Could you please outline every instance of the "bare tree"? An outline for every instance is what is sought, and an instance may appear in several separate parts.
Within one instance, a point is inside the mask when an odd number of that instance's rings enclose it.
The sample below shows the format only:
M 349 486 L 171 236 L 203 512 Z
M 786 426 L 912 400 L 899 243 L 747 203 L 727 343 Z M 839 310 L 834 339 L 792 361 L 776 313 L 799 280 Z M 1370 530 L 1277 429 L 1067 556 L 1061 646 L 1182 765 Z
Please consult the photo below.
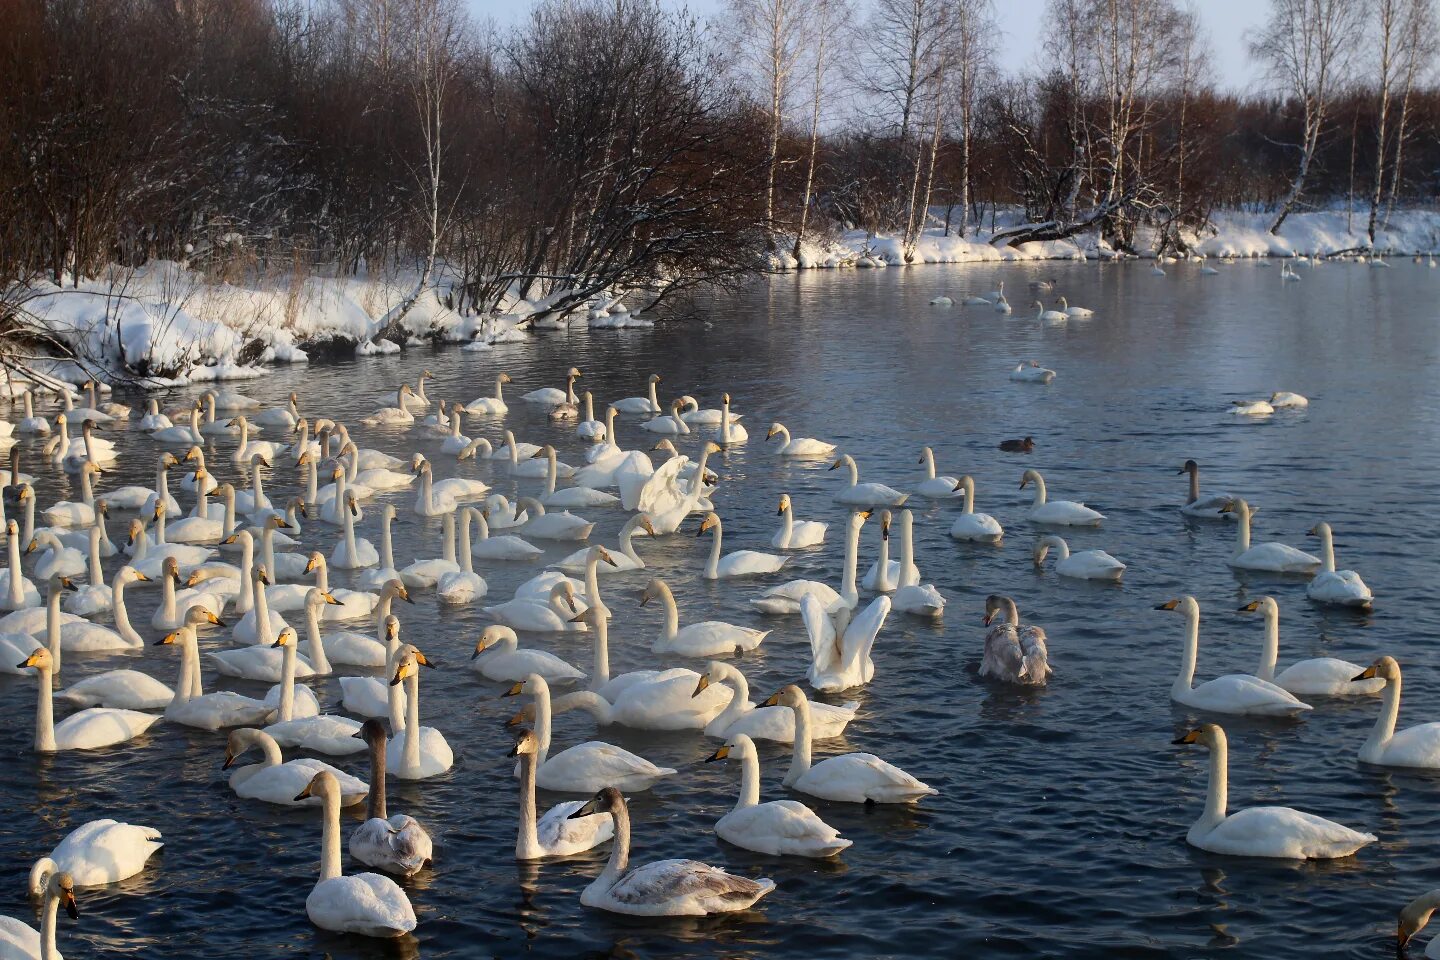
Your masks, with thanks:
M 831 57 L 833 41 L 831 35 L 837 24 L 841 0 L 812 0 L 808 29 L 811 88 L 808 149 L 806 159 L 806 171 L 792 256 L 798 262 L 808 224 L 815 182 L 822 113 L 832 61 Z
M 953 109 L 958 118 L 959 164 L 959 205 L 961 212 L 959 236 L 966 236 L 971 202 L 971 146 L 975 131 L 975 117 L 982 78 L 989 74 L 993 65 L 991 55 L 997 32 L 991 0 L 958 0 L 955 11 L 953 70 Z M 946 233 L 950 231 L 950 216 L 947 210 Z
M 414 105 L 423 157 L 410 165 L 419 203 L 418 218 L 422 230 L 421 267 L 415 286 L 379 320 L 375 339 L 393 338 L 411 309 L 432 283 L 441 239 L 448 224 L 448 212 L 441 194 L 446 160 L 447 98 L 458 71 L 456 52 L 462 41 L 465 17 L 455 0 L 406 0 L 410 7 L 406 11 L 410 61 L 409 92 Z
M 923 92 L 931 82 L 939 65 L 941 51 L 949 38 L 950 19 L 947 0 L 877 0 L 864 26 L 864 39 L 870 55 L 871 84 L 875 93 L 891 103 L 898 116 L 898 138 L 902 145 L 909 142 Z
M 1357 0 L 1271 0 L 1270 18 L 1251 41 L 1252 55 L 1265 64 L 1271 78 L 1282 85 L 1299 104 L 1302 114 L 1301 142 L 1293 145 L 1300 153 L 1299 165 L 1286 196 L 1281 200 L 1269 232 L 1277 233 L 1302 194 L 1327 119 L 1332 96 L 1339 87 L 1350 64 L 1351 49 L 1361 26 L 1362 4 Z
M 779 147 L 785 116 L 793 94 L 793 77 L 804 51 L 807 22 L 811 15 L 812 0 L 727 0 L 727 30 L 753 84 L 763 91 L 768 127 L 765 204 L 766 226 L 773 230 L 775 203 L 775 188 L 779 159 Z
M 1378 213 L 1383 193 L 1388 152 L 1387 129 L 1391 105 L 1391 94 L 1399 65 L 1397 47 L 1401 38 L 1401 8 L 1406 0 L 1372 0 L 1375 35 L 1375 59 L 1377 91 L 1375 165 L 1367 227 L 1367 236 L 1370 247 L 1374 246 Z
M 1436 26 L 1434 0 L 1403 0 L 1397 55 L 1402 65 L 1399 71 L 1404 81 L 1397 123 L 1394 160 L 1391 170 L 1386 217 L 1387 224 L 1394 208 L 1401 178 L 1403 153 L 1409 124 L 1412 95 L 1420 78 L 1432 68 L 1437 50 Z

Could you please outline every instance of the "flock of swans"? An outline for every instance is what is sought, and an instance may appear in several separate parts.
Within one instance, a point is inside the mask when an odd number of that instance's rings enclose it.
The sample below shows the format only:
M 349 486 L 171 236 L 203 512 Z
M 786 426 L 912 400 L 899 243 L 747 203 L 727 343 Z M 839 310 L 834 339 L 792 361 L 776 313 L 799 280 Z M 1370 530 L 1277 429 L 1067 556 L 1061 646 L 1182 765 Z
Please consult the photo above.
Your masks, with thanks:
M 320 870 L 304 906 L 315 926 L 337 932 L 396 938 L 418 927 L 403 881 L 437 859 L 425 825 L 387 807 L 386 777 L 420 781 L 444 775 L 456 760 L 447 734 L 421 721 L 421 674 L 439 658 L 468 654 L 474 673 L 517 702 L 505 743 L 471 745 L 515 758 L 517 860 L 571 856 L 610 843 L 609 861 L 580 896 L 584 906 L 639 916 L 692 916 L 748 909 L 776 885 L 688 858 L 632 864 L 632 823 L 626 799 L 680 773 L 601 739 L 555 744 L 554 716 L 574 711 L 605 727 L 687 732 L 719 742 L 707 760 L 738 765 L 737 802 L 713 827 L 731 845 L 773 856 L 834 858 L 852 844 L 802 799 L 870 805 L 919 803 L 937 790 L 874 753 L 825 751 L 858 714 L 858 702 L 823 703 L 792 682 L 756 700 L 735 656 L 765 644 L 775 617 L 799 616 L 809 639 L 808 688 L 823 695 L 856 691 L 875 678 L 875 644 L 889 617 L 941 618 L 948 599 L 922 576 L 911 500 L 947 506 L 948 536 L 958 543 L 1000 544 L 1006 531 L 994 516 L 976 511 L 976 478 L 940 474 L 932 449 L 918 450 L 919 475 L 902 489 L 862 479 L 858 461 L 827 440 L 796 435 L 779 421 L 751 436 L 727 393 L 709 410 L 689 395 L 662 404 L 653 374 L 642 393 L 598 408 L 573 367 L 561 388 L 539 388 L 522 397 L 579 442 L 575 466 L 552 445 L 469 436 L 466 425 L 506 426 L 508 375 L 496 374 L 491 392 L 465 404 L 431 400 L 429 371 L 386 396 L 361 425 L 420 449 L 405 458 L 360 445 L 343 422 L 302 413 L 307 397 L 268 408 L 233 389 L 209 390 L 196 402 L 166 412 L 152 399 L 142 413 L 108 401 L 98 385 L 12 391 L 25 416 L 0 428 L 12 445 L 9 483 L 0 506 L 9 564 L 0 574 L 0 671 L 34 678 L 35 751 L 137 750 L 175 725 L 211 732 L 237 798 L 320 810 Z M 1264 617 L 1264 639 L 1255 673 L 1196 681 L 1201 607 L 1188 595 L 1159 605 L 1185 616 L 1180 669 L 1169 694 L 1176 703 L 1213 716 L 1290 716 L 1313 709 L 1303 698 L 1383 697 L 1373 734 L 1358 752 L 1363 762 L 1400 767 L 1440 768 L 1440 722 L 1397 730 L 1401 669 L 1389 656 L 1368 666 L 1322 657 L 1279 666 L 1279 602 L 1267 595 L 1241 608 Z M 839 584 L 786 577 L 792 559 L 830 543 L 830 522 L 801 518 L 790 495 L 780 496 L 768 549 L 732 549 L 712 496 L 722 480 L 712 457 L 739 443 L 763 444 L 774 457 L 824 461 L 835 472 L 844 560 Z M 643 573 L 645 541 L 678 533 L 703 539 L 700 578 L 747 583 L 754 622 L 687 621 L 667 580 L 649 576 L 638 601 L 662 611 L 652 653 L 694 659 L 693 666 L 611 672 L 606 581 L 618 573 Z M 138 875 L 164 841 L 155 828 L 100 818 L 77 827 L 31 870 L 30 892 L 42 902 L 43 930 L 0 916 L 0 957 L 55 957 L 58 908 L 76 915 L 76 890 Z M 1212 853 L 1299 859 L 1347 857 L 1376 837 L 1289 807 L 1228 808 L 1226 732 L 1212 721 L 1177 740 L 1210 751 L 1209 794 L 1187 840 Z M 1252 506 L 1240 495 L 1201 491 L 1199 465 L 1189 460 L 1179 517 L 1234 528 L 1233 568 L 1303 578 L 1311 602 L 1368 610 L 1373 594 L 1354 570 L 1337 569 L 1331 526 L 1315 523 L 1321 557 L 1280 542 L 1251 543 Z M 1040 471 L 1016 468 L 1037 568 L 1071 580 L 1120 581 L 1127 564 L 1101 549 L 1070 550 L 1063 530 L 1102 528 L 1106 515 L 1077 501 L 1053 498 Z M 978 674 L 992 684 L 1045 685 L 1054 675 L 1045 628 L 1023 620 L 1011 596 L 986 597 Z M 401 639 L 404 607 L 431 598 L 440 605 L 477 605 L 488 622 L 473 646 Z M 60 683 L 69 653 L 133 651 L 145 645 L 174 650 L 174 686 L 137 669 L 112 669 Z M 39 506 L 40 481 L 22 472 L 18 437 L 37 437 L 46 466 L 74 477 L 80 498 Z M 539 543 L 577 546 L 505 597 L 491 596 L 486 570 L 541 557 Z M 512 501 L 477 478 L 435 478 L 431 457 L 480 462 L 537 490 Z M 408 512 L 417 524 L 439 517 L 438 556 L 396 558 L 392 528 Z M 127 458 L 154 456 L 154 485 L 103 489 L 121 447 L 98 433 L 124 430 Z M 794 798 L 763 800 L 758 740 L 790 745 L 783 785 Z M 583 669 L 541 646 L 546 635 L 587 637 L 593 658 Z M 613 546 L 592 542 L 595 509 L 629 513 Z M 126 593 L 157 588 L 161 600 L 149 622 L 132 623 Z M 345 872 L 340 810 L 365 803 L 366 819 L 348 835 L 349 858 L 361 871 Z M 336 676 L 342 697 L 331 713 L 304 679 Z M 1402 943 L 1440 903 L 1434 896 L 1402 915 Z M 253 694 L 205 690 L 206 671 L 253 684 Z M 1011 379 L 1047 385 L 1055 372 L 1023 363 Z M 585 796 L 539 810 L 537 789 Z M 1060 297 L 1049 322 L 1090 315 Z M 330 586 L 329 568 L 354 572 L 354 590 Z M 1307 406 L 1297 394 L 1275 393 L 1269 410 Z M 1024 455 L 1035 446 L 1029 437 L 1001 449 Z M 36 411 L 52 391 L 58 406 L 47 419 Z M 124 515 L 123 536 L 111 539 L 111 516 Z M 643 447 L 622 447 L 621 424 Z

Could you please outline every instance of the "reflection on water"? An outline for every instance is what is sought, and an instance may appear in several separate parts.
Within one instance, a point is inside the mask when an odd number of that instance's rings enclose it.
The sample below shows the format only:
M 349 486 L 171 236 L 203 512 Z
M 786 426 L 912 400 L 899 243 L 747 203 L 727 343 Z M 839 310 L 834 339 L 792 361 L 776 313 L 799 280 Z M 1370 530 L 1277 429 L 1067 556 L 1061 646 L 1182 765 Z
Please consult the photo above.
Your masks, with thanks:
M 951 602 L 939 627 L 894 616 L 877 642 L 875 683 L 856 695 L 862 710 L 843 738 L 816 751 L 872 750 L 940 789 L 917 810 L 812 804 L 854 844 L 836 864 L 766 858 L 718 841 L 711 826 L 736 799 L 738 774 L 700 763 L 716 745 L 697 736 L 604 730 L 599 736 L 682 772 L 633 800 L 635 861 L 692 856 L 779 884 L 753 913 L 700 921 L 629 921 L 581 908 L 577 899 L 607 854 L 517 866 L 504 689 L 469 670 L 468 655 L 485 620 L 476 607 L 400 606 L 405 634 L 441 664 L 422 678 L 422 712 L 455 746 L 458 764 L 445 778 L 390 786 L 390 805 L 421 818 L 437 838 L 437 865 L 406 883 L 421 920 L 415 939 L 389 944 L 325 935 L 308 924 L 303 903 L 319 867 L 319 815 L 239 800 L 226 787 L 221 736 L 163 725 L 124 749 L 40 759 L 30 753 L 34 681 L 0 675 L 0 794 L 12 815 L 0 821 L 0 911 L 25 918 L 24 875 L 71 825 L 102 815 L 160 827 L 168 844 L 143 876 L 115 888 L 81 891 L 82 922 L 60 921 L 61 949 L 72 955 L 254 957 L 736 957 L 1208 955 L 1238 947 L 1248 956 L 1375 955 L 1398 907 L 1433 883 L 1440 778 L 1360 767 L 1354 759 L 1379 703 L 1321 704 L 1303 720 L 1230 722 L 1232 804 L 1290 803 L 1381 836 L 1350 863 L 1301 866 L 1222 858 L 1187 848 L 1183 835 L 1204 804 L 1205 755 L 1168 742 L 1200 719 L 1168 702 L 1184 624 L 1151 608 L 1180 592 L 1197 595 L 1203 610 L 1198 678 L 1255 668 L 1264 629 L 1234 607 L 1268 592 L 1282 605 L 1280 662 L 1332 655 L 1363 663 L 1389 651 L 1406 667 L 1402 725 L 1440 718 L 1440 653 L 1424 639 L 1435 634 L 1438 383 L 1433 273 L 1328 265 L 1289 285 L 1244 262 L 1205 278 L 1185 264 L 1156 279 L 1142 265 L 1052 264 L 934 268 L 782 276 L 706 307 L 712 326 L 683 322 L 645 330 L 545 335 L 480 354 L 445 349 L 279 370 L 241 388 L 274 404 L 295 388 L 309 411 L 356 422 L 401 381 L 432 369 L 431 396 L 466 401 L 492 392 L 495 372 L 511 373 L 510 416 L 466 420 L 468 435 L 555 443 L 568 463 L 583 457 L 574 435 L 518 400 L 577 364 L 598 402 L 640 394 L 649 371 L 663 374 L 662 397 L 694 392 L 708 408 L 728 389 L 752 439 L 714 459 L 727 549 L 767 549 L 779 493 L 791 493 L 799 518 L 831 521 L 831 541 L 786 572 L 839 583 L 842 515 L 825 462 L 777 463 L 762 440 L 770 421 L 842 444 L 866 479 L 901 485 L 916 477 L 920 447 L 933 446 L 940 473 L 975 476 L 978 507 L 1007 528 L 1003 546 L 959 545 L 945 534 L 959 503 L 914 503 L 917 564 Z M 1305 599 L 1301 582 L 1230 573 L 1233 525 L 1180 519 L 1180 462 L 1200 461 L 1203 486 L 1237 492 L 1259 507 L 1255 536 L 1305 546 L 1305 531 L 1322 518 L 1334 524 L 1341 564 L 1360 570 L 1379 598 L 1371 616 L 1320 610 Z M 637 601 L 650 575 L 669 580 L 686 622 L 709 618 L 760 624 L 745 601 L 767 581 L 707 583 L 697 577 L 709 542 L 694 540 L 692 522 L 678 536 L 637 544 L 648 569 L 607 578 L 613 671 L 648 665 L 661 614 Z M 1087 501 L 1110 517 L 1101 529 L 1064 531 L 1073 549 L 1102 547 L 1129 565 L 1123 585 L 1105 588 L 1035 573 L 1019 473 L 1029 466 L 1046 475 L 1052 497 Z M 1056 678 L 1045 690 L 997 690 L 976 678 L 984 595 L 1003 591 L 1049 633 Z M 1044 275 L 1097 315 L 1060 326 L 927 302 Z M 737 659 L 757 701 L 804 675 L 809 647 L 798 619 L 780 619 L 762 647 Z M 438 475 L 480 476 L 508 495 L 538 491 L 538 481 L 511 482 L 493 462 L 458 464 L 418 432 L 356 430 L 364 445 L 431 456 Z M 151 647 L 128 656 L 67 655 L 63 682 L 125 664 L 173 680 L 177 659 Z M 397 562 L 436 554 L 441 522 L 415 517 L 408 496 L 395 496 Z M 1225 414 L 1228 401 L 1279 389 L 1308 394 L 1310 411 L 1251 422 Z M 146 439 L 119 433 L 122 458 L 100 489 L 151 481 L 155 448 Z M 40 463 L 38 440 L 20 440 L 26 469 L 43 478 L 41 505 L 74 494 L 70 479 Z M 476 562 L 498 601 L 541 565 Z M 763 798 L 779 798 L 787 750 L 761 743 Z M 1008 382 L 1006 369 L 1031 357 L 1059 372 L 1048 388 Z M 588 669 L 587 635 L 531 640 Z M 557 748 L 598 736 L 586 715 L 557 717 Z M 159 591 L 131 589 L 132 619 L 146 636 Z M 595 542 L 613 543 L 624 516 L 597 507 Z M 312 520 L 302 540 L 329 553 L 339 531 Z M 1038 446 L 1028 457 L 999 452 L 998 440 L 1030 434 Z M 622 420 L 622 445 L 648 448 L 655 438 Z M 215 445 L 214 468 L 228 477 L 230 442 Z M 271 496 L 295 492 L 294 477 L 266 479 Z M 256 685 L 207 678 L 207 688 L 258 692 Z M 378 543 L 378 511 L 370 510 L 359 532 Z M 339 687 L 329 678 L 314 685 L 333 708 Z M 873 524 L 862 542 L 865 567 L 877 546 Z M 338 764 L 365 777 L 363 755 Z

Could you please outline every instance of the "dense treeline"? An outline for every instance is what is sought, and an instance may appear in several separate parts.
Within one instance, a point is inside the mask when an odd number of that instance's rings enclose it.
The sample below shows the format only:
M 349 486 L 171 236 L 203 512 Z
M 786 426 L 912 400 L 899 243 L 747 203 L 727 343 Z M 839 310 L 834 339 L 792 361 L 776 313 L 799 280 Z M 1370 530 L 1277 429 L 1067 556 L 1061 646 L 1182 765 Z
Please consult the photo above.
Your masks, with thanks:
M 8 0 L 0 11 L 0 275 L 62 283 L 155 258 L 187 260 L 222 278 L 385 269 L 419 274 L 416 292 L 441 276 L 456 309 L 488 310 L 514 294 L 561 310 L 611 288 L 662 296 L 753 270 L 757 253 L 841 225 L 903 233 L 909 250 L 938 208 L 952 232 L 990 231 L 999 210 L 1023 208 L 1025 223 L 999 230 L 1001 241 L 1059 237 L 1094 228 L 1122 249 L 1151 227 L 1171 246 L 1219 206 L 1276 210 L 1276 228 L 1293 208 L 1346 201 L 1381 225 L 1396 205 L 1433 202 L 1440 163 L 1440 95 L 1431 86 L 1432 0 L 1271 0 L 1272 19 L 1253 45 L 1272 82 L 1246 97 L 1218 92 L 1194 15 L 1174 0 L 1049 0 L 1043 74 L 1005 77 L 989 60 L 998 40 L 989 0 L 870 0 L 858 10 L 837 0 L 732 0 L 709 26 L 655 0 L 541 0 L 518 28 L 502 31 L 467 18 L 461 0 Z

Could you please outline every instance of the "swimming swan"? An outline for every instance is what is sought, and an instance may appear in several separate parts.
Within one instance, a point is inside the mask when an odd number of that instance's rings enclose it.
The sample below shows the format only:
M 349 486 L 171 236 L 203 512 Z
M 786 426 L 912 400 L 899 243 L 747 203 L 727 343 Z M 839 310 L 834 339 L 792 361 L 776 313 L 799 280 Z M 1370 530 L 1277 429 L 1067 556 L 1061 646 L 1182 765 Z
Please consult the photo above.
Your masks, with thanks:
M 1045 480 L 1037 470 L 1026 470 L 1022 477 L 1020 489 L 1033 484 L 1035 489 L 1034 500 L 1027 516 L 1031 521 L 1042 524 L 1060 526 L 1099 526 L 1105 516 L 1079 502 L 1066 500 L 1048 501 Z
M 1251 807 L 1231 813 L 1227 811 L 1228 783 L 1228 745 L 1224 730 L 1214 723 L 1207 723 L 1175 740 L 1175 744 L 1201 744 L 1210 750 L 1209 782 L 1204 812 L 1187 832 L 1187 842 L 1198 848 L 1222 855 L 1292 859 L 1327 859 L 1347 857 L 1378 838 L 1371 834 L 1361 833 L 1329 820 L 1287 807 Z
M 1221 714 L 1259 716 L 1290 716 L 1313 709 L 1288 691 L 1271 682 L 1249 675 L 1236 674 L 1224 675 L 1192 687 L 1198 652 L 1200 612 L 1198 602 L 1190 595 L 1155 606 L 1157 610 L 1173 611 L 1178 610 L 1185 614 L 1187 620 L 1181 668 L 1174 681 L 1170 694 L 1173 701 L 1192 708 Z
M 1369 736 L 1359 751 L 1359 759 L 1365 763 L 1384 766 L 1431 769 L 1440 768 L 1440 722 L 1431 722 L 1412 726 L 1396 732 L 1402 684 L 1401 670 L 1397 662 L 1389 656 L 1382 656 L 1353 679 L 1357 681 L 1379 678 L 1385 681 L 1381 711 Z
M 1277 602 L 1271 597 L 1262 597 L 1239 608 L 1237 612 L 1264 612 L 1265 637 L 1256 677 L 1273 683 L 1298 696 L 1350 696 L 1379 694 L 1385 688 L 1385 681 L 1380 678 L 1361 680 L 1354 679 L 1364 669 L 1357 664 L 1330 657 L 1313 658 L 1297 661 L 1275 676 L 1279 642 L 1279 611 Z
M 540 747 L 539 738 L 530 730 L 521 730 L 508 756 L 516 758 L 520 769 L 518 829 L 515 856 L 517 860 L 526 861 L 551 856 L 569 856 L 589 850 L 611 839 L 614 835 L 614 820 L 607 812 L 571 818 L 586 802 L 581 800 L 563 801 L 553 806 L 537 822 L 536 809 L 536 774 Z
M 1357 608 L 1367 610 L 1371 608 L 1374 594 L 1354 570 L 1336 570 L 1332 528 L 1327 522 L 1321 522 L 1309 531 L 1309 535 L 1319 537 L 1322 545 L 1322 569 L 1306 586 L 1307 597 L 1320 603 Z
M 1265 542 L 1251 546 L 1251 509 L 1243 498 L 1235 498 L 1222 508 L 1222 513 L 1234 513 L 1238 519 L 1235 553 L 1228 562 L 1231 567 L 1268 572 L 1306 575 L 1314 573 L 1323 563 L 1320 559 L 1288 545 L 1278 542 Z
M 716 834 L 736 846 L 771 855 L 789 855 L 822 858 L 834 856 L 852 844 L 808 807 L 795 800 L 778 800 L 760 803 L 760 772 L 758 754 L 750 737 L 741 733 L 733 735 L 707 759 L 707 763 L 731 758 L 740 760 L 742 769 L 738 802 L 715 825 Z
M 1079 551 L 1072 554 L 1063 537 L 1048 535 L 1038 539 L 1033 551 L 1033 560 L 1036 568 L 1042 568 L 1049 550 L 1054 549 L 1056 553 L 1055 572 L 1061 576 L 1077 579 L 1111 581 L 1119 581 L 1126 569 L 1126 565 L 1104 551 L 1097 549 Z
M 368 745 L 370 764 L 370 790 L 365 821 L 351 833 L 348 844 L 350 855 L 368 866 L 403 876 L 412 876 L 433 859 L 433 840 L 415 818 L 402 814 L 387 816 L 386 789 L 385 785 L 387 734 L 382 724 L 376 719 L 367 719 L 353 735 Z

